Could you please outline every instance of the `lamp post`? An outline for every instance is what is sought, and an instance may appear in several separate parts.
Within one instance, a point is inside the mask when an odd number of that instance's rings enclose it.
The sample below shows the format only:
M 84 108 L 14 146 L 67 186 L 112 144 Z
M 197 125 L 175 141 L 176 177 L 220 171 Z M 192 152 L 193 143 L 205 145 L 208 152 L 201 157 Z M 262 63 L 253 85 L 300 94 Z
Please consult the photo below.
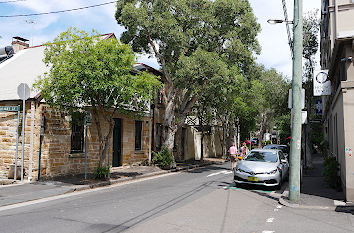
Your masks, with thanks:
M 268 23 L 275 24 L 284 22 L 288 24 L 293 22 L 293 43 L 291 43 L 293 57 L 292 80 L 292 115 L 293 113 L 292 122 L 291 134 L 290 153 L 290 166 L 289 189 L 289 200 L 296 202 L 300 201 L 300 177 L 301 155 L 301 100 L 302 78 L 302 64 L 303 42 L 303 7 L 302 0 L 294 0 L 294 21 L 280 20 L 268 20 Z

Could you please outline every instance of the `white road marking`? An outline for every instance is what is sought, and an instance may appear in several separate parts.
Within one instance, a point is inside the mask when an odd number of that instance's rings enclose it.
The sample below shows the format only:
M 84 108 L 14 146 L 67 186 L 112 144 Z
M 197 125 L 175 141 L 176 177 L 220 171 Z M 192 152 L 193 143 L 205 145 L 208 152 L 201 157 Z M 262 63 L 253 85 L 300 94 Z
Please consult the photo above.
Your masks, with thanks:
M 268 218 L 266 222 L 268 223 L 272 223 L 274 220 L 274 218 Z
M 345 202 L 336 200 L 332 200 L 334 201 L 334 205 L 337 206 L 344 206 L 347 204 Z
M 282 208 L 282 205 L 277 205 L 278 210 L 279 209 Z
M 279 209 L 274 209 L 274 213 L 275 212 L 279 211 Z
M 223 170 L 225 171 L 222 171 L 214 173 L 208 175 L 207 177 L 209 177 L 221 174 L 230 174 L 233 172 L 231 171 Z
M 276 231 L 262 231 L 262 233 L 274 233 Z

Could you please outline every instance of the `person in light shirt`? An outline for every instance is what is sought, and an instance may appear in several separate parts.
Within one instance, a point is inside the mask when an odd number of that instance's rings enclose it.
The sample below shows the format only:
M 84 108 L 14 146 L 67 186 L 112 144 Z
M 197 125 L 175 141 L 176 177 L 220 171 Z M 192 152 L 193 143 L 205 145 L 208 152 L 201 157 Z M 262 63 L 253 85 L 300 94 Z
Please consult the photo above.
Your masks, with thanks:
M 236 167 L 237 163 L 237 158 L 238 150 L 236 146 L 235 147 L 235 143 L 233 143 L 231 147 L 229 149 L 230 158 L 231 162 L 231 167 L 233 171 Z
M 249 150 L 245 142 L 244 141 L 243 145 L 240 150 L 241 152 L 242 159 L 246 158 L 245 157 L 249 152 Z

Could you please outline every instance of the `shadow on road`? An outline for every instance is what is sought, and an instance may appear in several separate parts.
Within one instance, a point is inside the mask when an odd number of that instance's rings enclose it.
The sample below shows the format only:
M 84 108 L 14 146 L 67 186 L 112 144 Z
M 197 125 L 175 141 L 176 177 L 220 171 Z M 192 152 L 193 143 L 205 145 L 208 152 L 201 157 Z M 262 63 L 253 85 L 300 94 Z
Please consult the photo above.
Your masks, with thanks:
M 191 173 L 201 173 L 211 171 L 227 170 L 226 169 L 226 168 L 222 166 L 214 165 L 210 165 L 212 166 L 209 166 L 198 168 L 192 170 L 188 170 L 184 172 Z
M 192 196 L 201 191 L 205 188 L 216 182 L 217 181 L 210 181 L 204 183 L 197 187 L 189 191 L 170 200 L 160 205 L 134 217 L 129 219 L 118 225 L 113 226 L 108 229 L 101 229 L 101 232 L 105 233 L 110 232 L 122 232 L 128 229 L 133 227 L 138 224 L 162 212 L 163 211 L 168 209 L 172 207 L 186 199 Z M 97 224 L 91 224 L 90 229 L 94 228 L 96 229 L 98 227 Z

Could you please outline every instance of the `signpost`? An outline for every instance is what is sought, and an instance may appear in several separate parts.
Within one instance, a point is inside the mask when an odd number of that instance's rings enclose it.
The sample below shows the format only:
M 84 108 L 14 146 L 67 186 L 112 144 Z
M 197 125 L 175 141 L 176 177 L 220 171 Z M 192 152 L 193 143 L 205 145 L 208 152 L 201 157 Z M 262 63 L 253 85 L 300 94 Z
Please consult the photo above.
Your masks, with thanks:
M 16 106 L 0 106 L 0 111 L 17 111 L 17 119 L 16 136 L 16 146 L 15 161 L 14 176 L 14 180 L 18 179 L 17 178 L 17 167 L 18 149 L 18 130 L 19 126 L 20 110 L 20 105 Z
M 92 123 L 92 117 L 91 112 L 86 111 L 88 112 L 86 112 L 85 121 L 85 146 L 84 144 L 85 148 L 85 176 L 84 174 L 85 178 L 86 180 L 87 178 L 87 126 L 90 126 Z
M 40 127 L 41 125 L 40 132 L 40 141 L 39 150 L 38 167 L 38 180 L 40 180 L 41 166 L 41 157 L 42 143 L 44 134 L 45 126 L 45 110 L 46 110 L 44 106 L 42 109 L 41 120 L 41 122 Z
M 23 102 L 23 109 L 22 128 L 22 149 L 21 168 L 21 182 L 23 182 L 24 170 L 24 153 L 25 135 L 25 113 L 26 115 L 25 108 L 25 102 L 30 96 L 30 89 L 28 85 L 24 83 L 22 83 L 18 86 L 17 91 L 18 95 Z

